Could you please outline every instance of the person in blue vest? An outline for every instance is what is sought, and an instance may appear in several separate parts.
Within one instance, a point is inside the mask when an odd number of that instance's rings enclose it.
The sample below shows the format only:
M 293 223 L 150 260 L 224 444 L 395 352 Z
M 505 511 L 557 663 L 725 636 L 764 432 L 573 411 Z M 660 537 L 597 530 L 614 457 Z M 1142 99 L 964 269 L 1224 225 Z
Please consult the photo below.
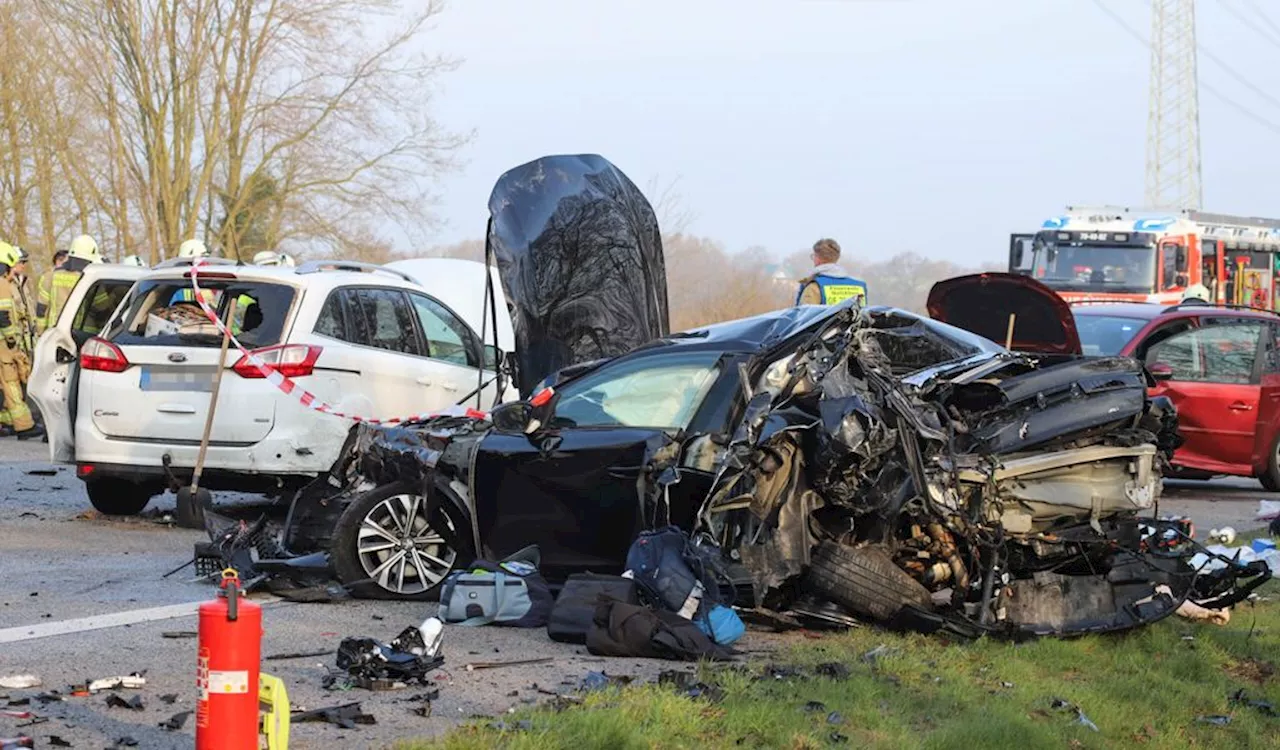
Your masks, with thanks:
M 806 304 L 835 305 L 857 296 L 859 305 L 867 305 L 868 290 L 866 282 L 854 277 L 838 264 L 842 249 L 834 239 L 824 238 L 815 243 L 812 250 L 811 258 L 815 266 L 812 273 L 801 280 L 795 304 L 800 305 Z

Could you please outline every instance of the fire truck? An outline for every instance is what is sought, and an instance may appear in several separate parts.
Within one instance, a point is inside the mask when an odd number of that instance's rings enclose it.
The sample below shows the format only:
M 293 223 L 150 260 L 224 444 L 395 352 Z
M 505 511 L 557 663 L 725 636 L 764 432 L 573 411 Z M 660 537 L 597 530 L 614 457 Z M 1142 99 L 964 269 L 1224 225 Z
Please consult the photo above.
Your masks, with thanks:
M 1276 310 L 1280 288 L 1280 220 L 1223 215 L 1192 210 L 1164 211 L 1109 207 L 1068 207 L 1064 214 L 1045 220 L 1037 233 L 1010 235 L 1009 272 L 1029 275 L 1057 291 L 1067 301 L 1101 300 L 1178 304 L 1190 285 L 1203 284 L 1216 302 Z

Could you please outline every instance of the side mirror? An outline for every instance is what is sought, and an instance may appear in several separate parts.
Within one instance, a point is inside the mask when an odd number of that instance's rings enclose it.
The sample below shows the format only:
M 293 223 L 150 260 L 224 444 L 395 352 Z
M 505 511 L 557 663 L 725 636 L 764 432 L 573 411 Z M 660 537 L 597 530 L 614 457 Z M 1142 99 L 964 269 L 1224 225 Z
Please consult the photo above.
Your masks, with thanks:
M 1154 362 L 1147 367 L 1148 371 L 1155 380 L 1160 382 L 1171 380 L 1174 374 L 1171 366 L 1162 362 Z
M 503 403 L 495 408 L 490 412 L 490 420 L 496 429 L 503 432 L 518 433 L 524 433 L 531 422 L 533 409 L 528 402 L 522 401 Z
M 1186 247 L 1182 246 L 1178 246 L 1176 250 L 1176 269 L 1178 273 L 1186 273 L 1188 269 L 1188 251 Z
M 1018 234 L 1010 235 L 1009 256 L 1009 273 L 1026 274 L 1030 272 L 1033 259 L 1032 247 L 1034 240 L 1034 235 Z
M 58 347 L 55 352 L 55 361 L 59 364 L 69 364 L 76 361 L 76 356 L 63 347 Z
M 526 401 L 512 402 L 500 405 L 490 412 L 490 421 L 499 431 L 533 435 L 543 430 L 550 424 L 559 395 L 551 388 L 545 388 Z

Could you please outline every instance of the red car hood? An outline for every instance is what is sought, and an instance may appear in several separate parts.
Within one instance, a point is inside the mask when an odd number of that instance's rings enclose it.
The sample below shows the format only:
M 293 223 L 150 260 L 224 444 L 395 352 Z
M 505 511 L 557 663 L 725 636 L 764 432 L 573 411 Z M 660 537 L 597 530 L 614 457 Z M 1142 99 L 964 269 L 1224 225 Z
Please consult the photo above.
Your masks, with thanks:
M 951 278 L 938 282 L 931 288 L 927 303 L 928 314 L 934 319 L 970 331 L 1004 346 L 1008 333 L 1010 315 L 1014 316 L 1012 350 L 1037 353 L 1082 354 L 1082 348 L 1069 304 L 1048 287 L 1028 276 L 993 272 Z

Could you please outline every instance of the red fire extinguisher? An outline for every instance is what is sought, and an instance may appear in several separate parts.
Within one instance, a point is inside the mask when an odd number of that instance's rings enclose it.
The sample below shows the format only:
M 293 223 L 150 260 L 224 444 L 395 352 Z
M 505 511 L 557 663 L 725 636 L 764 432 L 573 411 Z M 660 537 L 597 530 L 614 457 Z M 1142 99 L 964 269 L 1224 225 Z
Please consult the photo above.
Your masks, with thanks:
M 217 597 L 199 607 L 197 685 L 199 689 L 197 707 L 196 750 L 254 750 L 258 748 L 259 677 L 262 630 L 261 606 L 249 601 L 241 601 L 240 583 L 236 571 L 229 569 L 224 571 Z

